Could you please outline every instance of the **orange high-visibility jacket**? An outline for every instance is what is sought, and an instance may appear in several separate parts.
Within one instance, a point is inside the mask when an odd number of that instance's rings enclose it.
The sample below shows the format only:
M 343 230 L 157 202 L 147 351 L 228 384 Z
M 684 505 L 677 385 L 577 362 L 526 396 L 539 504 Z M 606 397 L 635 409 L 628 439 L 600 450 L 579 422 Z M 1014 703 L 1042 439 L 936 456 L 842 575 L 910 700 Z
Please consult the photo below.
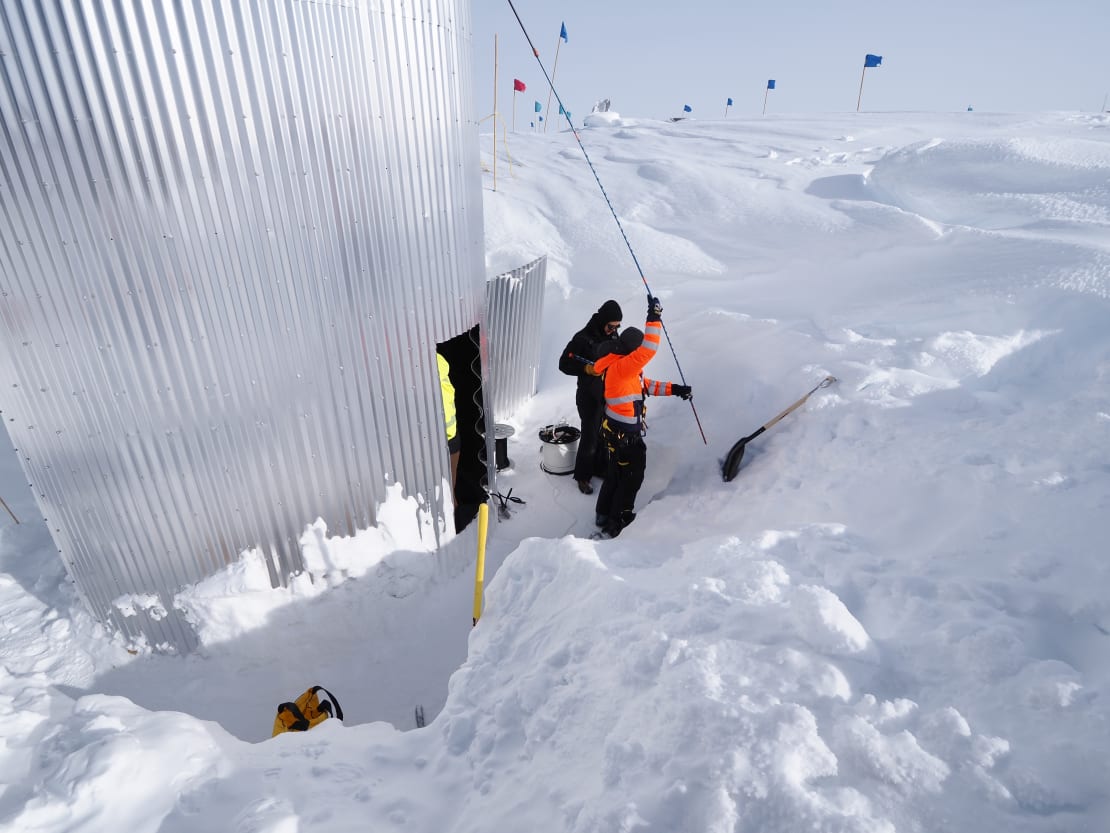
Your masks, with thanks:
M 593 362 L 594 372 L 605 374 L 605 415 L 618 429 L 641 431 L 642 427 L 644 393 L 659 396 L 672 394 L 672 383 L 645 379 L 642 374 L 643 368 L 655 355 L 661 342 L 662 324 L 658 321 L 647 321 L 644 328 L 644 342 L 628 355 L 608 354 Z

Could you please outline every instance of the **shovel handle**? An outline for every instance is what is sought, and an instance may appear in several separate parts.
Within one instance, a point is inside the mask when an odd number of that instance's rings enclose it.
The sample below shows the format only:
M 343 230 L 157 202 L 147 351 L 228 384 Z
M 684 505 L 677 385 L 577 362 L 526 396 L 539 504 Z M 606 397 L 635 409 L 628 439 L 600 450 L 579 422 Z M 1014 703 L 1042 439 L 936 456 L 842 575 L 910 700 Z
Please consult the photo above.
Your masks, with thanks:
M 826 376 L 822 381 L 798 400 L 761 427 L 761 429 L 754 434 L 749 439 L 753 438 L 774 425 L 806 402 L 810 396 L 818 390 L 828 386 L 837 380 L 832 376 Z

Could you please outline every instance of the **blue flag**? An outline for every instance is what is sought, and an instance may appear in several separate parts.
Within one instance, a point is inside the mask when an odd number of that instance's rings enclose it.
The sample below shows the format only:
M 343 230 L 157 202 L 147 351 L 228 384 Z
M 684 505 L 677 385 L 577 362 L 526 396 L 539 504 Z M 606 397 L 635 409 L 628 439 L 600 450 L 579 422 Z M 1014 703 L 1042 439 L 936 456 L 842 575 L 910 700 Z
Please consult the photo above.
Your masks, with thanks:
M 878 67 L 881 65 L 882 57 L 878 55 L 866 54 L 864 68 Z
M 567 31 L 565 25 L 565 21 L 561 25 L 561 29 L 559 37 L 565 42 L 568 42 Z
M 538 117 L 538 121 L 540 121 L 540 122 L 544 121 L 544 117 L 542 115 Z
M 530 127 L 534 129 L 535 127 L 535 122 L 531 122 L 530 125 Z
M 564 106 L 560 104 L 559 109 L 559 114 L 561 115 L 565 114 Z
M 534 112 L 538 113 L 542 111 L 542 107 L 540 102 L 536 101 L 534 105 Z
M 772 90 L 776 88 L 776 81 L 773 79 L 769 79 L 767 83 L 767 89 Z
M 732 106 L 733 104 L 733 100 L 730 96 L 727 100 L 726 106 Z
M 692 112 L 692 108 L 688 105 L 684 105 L 683 110 L 685 112 Z

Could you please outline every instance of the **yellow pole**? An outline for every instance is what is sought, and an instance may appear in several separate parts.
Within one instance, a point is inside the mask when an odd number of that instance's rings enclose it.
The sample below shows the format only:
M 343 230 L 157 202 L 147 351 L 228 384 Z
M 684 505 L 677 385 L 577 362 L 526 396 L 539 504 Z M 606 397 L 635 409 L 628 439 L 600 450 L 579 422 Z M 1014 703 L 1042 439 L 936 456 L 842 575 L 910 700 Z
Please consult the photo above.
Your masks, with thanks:
M 0 498 L 0 502 L 16 524 L 20 524 L 19 520 L 3 498 Z
M 493 139 L 493 191 L 496 191 L 497 165 L 496 132 L 498 118 L 497 103 L 497 85 L 498 63 L 498 46 L 497 35 L 495 32 L 494 45 L 494 84 L 493 107 L 494 124 Z
M 484 567 L 488 522 L 488 504 L 484 503 L 479 506 L 478 517 L 478 544 L 473 609 L 472 625 L 476 625 L 482 611 L 482 605 L 484 581 Z
M 561 36 L 557 40 L 557 47 L 551 75 L 551 85 L 549 88 L 549 96 L 545 113 L 545 117 L 544 132 L 546 133 L 550 118 L 550 112 L 551 98 L 553 90 L 553 84 L 558 61 L 559 49 L 561 45 Z

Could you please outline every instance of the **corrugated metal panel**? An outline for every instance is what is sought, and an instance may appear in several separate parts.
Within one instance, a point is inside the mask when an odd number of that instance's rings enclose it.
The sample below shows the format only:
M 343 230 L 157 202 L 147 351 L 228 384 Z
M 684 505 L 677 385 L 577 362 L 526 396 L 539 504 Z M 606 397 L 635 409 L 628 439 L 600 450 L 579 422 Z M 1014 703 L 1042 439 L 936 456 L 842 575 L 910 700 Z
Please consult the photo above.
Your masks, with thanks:
M 188 647 L 192 638 L 169 607 L 173 589 L 211 574 L 248 546 L 272 550 L 275 582 L 300 566 L 296 536 L 319 515 L 338 534 L 368 526 L 389 482 L 398 481 L 441 513 L 447 465 L 434 345 L 481 322 L 484 302 L 483 241 L 477 133 L 472 105 L 468 0 L 317 2 L 274 0 L 75 3 L 3 3 L 0 18 L 0 407 L 55 540 L 88 604 L 103 619 L 123 593 L 158 593 L 169 614 L 164 619 L 111 617 L 124 631 L 169 646 Z
M 490 388 L 489 395 L 495 420 L 507 419 L 536 392 L 540 341 L 537 335 L 541 331 L 547 259 L 544 255 L 533 262 L 492 278 L 487 283 L 487 323 L 490 345 Z

